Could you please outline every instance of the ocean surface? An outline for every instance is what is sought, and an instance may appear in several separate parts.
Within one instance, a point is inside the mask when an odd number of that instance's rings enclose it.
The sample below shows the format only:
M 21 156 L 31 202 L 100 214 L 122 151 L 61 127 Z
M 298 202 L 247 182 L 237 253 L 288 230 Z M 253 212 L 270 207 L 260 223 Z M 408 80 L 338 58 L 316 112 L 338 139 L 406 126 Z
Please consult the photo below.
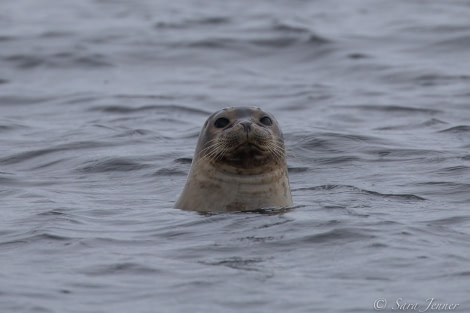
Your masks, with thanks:
M 470 312 L 470 0 L 325 0 L 195 1 L 113 0 L 20 0 L 0 2 L 0 312 L 56 313 L 251 312 L 281 313 L 290 312 Z M 289 155 L 288 166 L 295 207 L 285 212 L 201 214 L 172 208 L 185 182 L 200 129 L 210 113 L 228 106 L 258 106 L 274 114 L 282 126 Z

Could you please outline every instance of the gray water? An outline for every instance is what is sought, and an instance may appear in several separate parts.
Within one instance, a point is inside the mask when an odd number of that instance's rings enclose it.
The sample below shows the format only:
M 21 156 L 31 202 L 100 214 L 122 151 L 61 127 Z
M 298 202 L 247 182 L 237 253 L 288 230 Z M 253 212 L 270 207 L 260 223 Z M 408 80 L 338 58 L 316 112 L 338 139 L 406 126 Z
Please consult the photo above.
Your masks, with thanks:
M 453 305 L 456 312 L 470 311 L 470 1 L 415 0 L 221 1 L 23 0 L 0 2 L 0 312 L 374 312 L 374 305 L 383 311 L 419 312 L 425 310 L 429 302 Z M 289 152 L 288 167 L 295 208 L 281 214 L 235 213 L 205 215 L 172 208 L 185 182 L 200 128 L 210 113 L 227 106 L 258 106 L 275 114 L 281 125 Z M 432 311 L 444 312 L 444 306 Z

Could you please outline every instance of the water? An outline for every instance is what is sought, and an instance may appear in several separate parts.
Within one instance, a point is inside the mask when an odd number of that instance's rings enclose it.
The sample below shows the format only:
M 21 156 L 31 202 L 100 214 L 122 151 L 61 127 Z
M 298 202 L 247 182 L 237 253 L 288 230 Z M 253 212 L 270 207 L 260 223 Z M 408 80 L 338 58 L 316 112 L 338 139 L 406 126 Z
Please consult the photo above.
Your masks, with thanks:
M 26 0 L 0 2 L 0 312 L 372 312 L 374 303 L 388 312 L 425 310 L 429 297 L 440 303 L 456 304 L 456 312 L 470 311 L 470 213 L 470 75 L 470 6 L 468 1 L 231 1 L 127 1 L 111 0 L 91 1 Z M 210 113 L 224 106 L 258 106 L 273 113 L 281 123 L 290 155 L 288 162 L 295 209 L 281 214 L 238 213 L 206 215 L 171 208 L 185 182 L 200 127 Z

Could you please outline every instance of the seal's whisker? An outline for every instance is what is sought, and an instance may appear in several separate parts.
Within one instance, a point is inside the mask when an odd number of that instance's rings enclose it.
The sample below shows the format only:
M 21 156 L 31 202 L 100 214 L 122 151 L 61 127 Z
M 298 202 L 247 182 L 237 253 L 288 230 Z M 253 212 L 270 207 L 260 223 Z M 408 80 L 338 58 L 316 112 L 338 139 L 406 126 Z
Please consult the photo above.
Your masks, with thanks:
M 279 151 L 275 150 L 270 150 L 272 154 L 274 160 L 278 161 L 282 159 L 282 155 Z
M 220 149 L 220 143 L 219 145 L 216 141 L 215 143 L 209 146 L 202 150 L 201 151 L 199 154 L 199 160 L 195 163 L 197 164 L 201 162 L 208 161 L 206 160 L 212 161 L 215 159 L 215 155 L 216 155 L 219 153 Z
M 211 149 L 207 151 L 204 155 L 204 159 L 212 161 L 216 161 L 221 159 L 225 154 L 228 150 L 227 146 L 222 142 L 218 141 L 214 143 L 214 144 L 210 146 Z
M 269 148 L 270 151 L 273 155 L 275 160 L 279 161 L 284 159 L 285 157 L 285 151 L 283 147 L 281 146 L 274 145 L 270 145 Z
M 285 150 L 284 145 L 275 141 L 272 141 L 267 144 L 266 146 L 268 150 L 269 148 L 270 152 L 275 153 L 281 156 L 284 156 L 285 152 Z
M 204 157 L 202 156 L 210 155 L 213 153 L 217 151 L 221 144 L 219 139 L 217 138 L 211 140 L 206 144 L 207 146 L 199 152 L 199 157 Z
M 286 156 L 290 157 L 297 158 L 297 156 L 292 150 L 288 149 L 287 151 L 286 149 Z
M 213 139 L 207 142 L 206 147 L 199 152 L 199 156 L 201 156 L 208 150 L 213 148 L 214 144 L 215 143 L 217 142 L 217 138 L 216 138 L 214 139 Z

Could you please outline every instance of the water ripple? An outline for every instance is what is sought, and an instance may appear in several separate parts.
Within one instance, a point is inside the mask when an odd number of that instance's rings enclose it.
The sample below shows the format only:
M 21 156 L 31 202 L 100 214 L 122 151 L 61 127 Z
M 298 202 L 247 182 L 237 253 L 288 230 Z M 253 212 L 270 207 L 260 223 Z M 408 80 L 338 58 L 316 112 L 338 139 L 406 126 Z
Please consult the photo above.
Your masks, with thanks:
M 106 143 L 91 141 L 84 141 L 82 142 L 76 142 L 65 144 L 58 145 L 54 147 L 47 148 L 28 151 L 18 153 L 8 156 L 0 158 L 0 164 L 8 165 L 15 164 L 23 162 L 42 156 L 54 153 L 74 150 L 91 149 L 101 147 L 110 146 L 110 144 Z
M 95 277 L 96 276 L 119 275 L 152 275 L 157 274 L 162 272 L 162 271 L 150 266 L 145 266 L 141 264 L 137 263 L 128 262 L 126 263 L 115 263 L 104 265 L 100 265 L 92 266 L 88 268 L 80 270 L 83 274 Z
M 440 131 L 438 132 L 443 133 L 449 133 L 460 134 L 464 134 L 470 132 L 470 126 L 464 125 L 460 125 L 458 126 L 451 127 Z
M 298 191 L 305 190 L 328 190 L 326 191 L 332 190 L 340 192 L 352 192 L 380 197 L 380 198 L 399 199 L 414 201 L 421 201 L 426 200 L 425 198 L 411 194 L 389 194 L 377 192 L 359 188 L 354 186 L 346 185 L 321 185 L 319 186 L 309 187 L 294 189 L 295 191 L 300 190 Z
M 176 105 L 148 105 L 137 107 L 128 106 L 120 105 L 109 105 L 107 106 L 100 106 L 91 108 L 90 111 L 96 111 L 108 113 L 116 113 L 123 114 L 134 113 L 138 113 L 146 111 L 154 111 L 163 114 L 169 112 L 178 112 L 192 114 L 198 114 L 208 116 L 209 114 L 207 111 L 199 109 L 188 107 Z
M 214 266 L 224 266 L 235 269 L 241 270 L 254 271 L 258 271 L 260 270 L 259 265 L 265 261 L 265 260 L 261 258 L 257 258 L 251 259 L 235 257 L 225 259 L 216 261 L 201 261 L 201 265 L 202 264 Z
M 61 52 L 46 56 L 42 56 L 38 54 L 23 54 L 11 55 L 3 58 L 3 60 L 21 69 L 32 69 L 41 66 L 52 68 L 65 68 L 69 67 L 80 68 L 88 68 L 93 69 L 103 67 L 112 67 L 113 65 L 107 56 L 101 54 L 81 55 L 77 55 L 71 52 Z
M 228 24 L 232 21 L 230 17 L 222 16 L 213 16 L 209 17 L 206 17 L 198 19 L 187 19 L 179 22 L 171 21 L 173 22 L 163 21 L 157 22 L 154 26 L 155 28 L 160 30 L 173 29 L 193 29 L 194 27 L 217 26 Z
M 113 172 L 117 171 L 122 172 L 133 171 L 145 169 L 151 167 L 151 165 L 138 162 L 132 159 L 126 158 L 113 158 L 112 159 L 95 161 L 87 162 L 87 164 L 78 169 L 79 172 L 91 174 L 92 173 L 98 173 Z

